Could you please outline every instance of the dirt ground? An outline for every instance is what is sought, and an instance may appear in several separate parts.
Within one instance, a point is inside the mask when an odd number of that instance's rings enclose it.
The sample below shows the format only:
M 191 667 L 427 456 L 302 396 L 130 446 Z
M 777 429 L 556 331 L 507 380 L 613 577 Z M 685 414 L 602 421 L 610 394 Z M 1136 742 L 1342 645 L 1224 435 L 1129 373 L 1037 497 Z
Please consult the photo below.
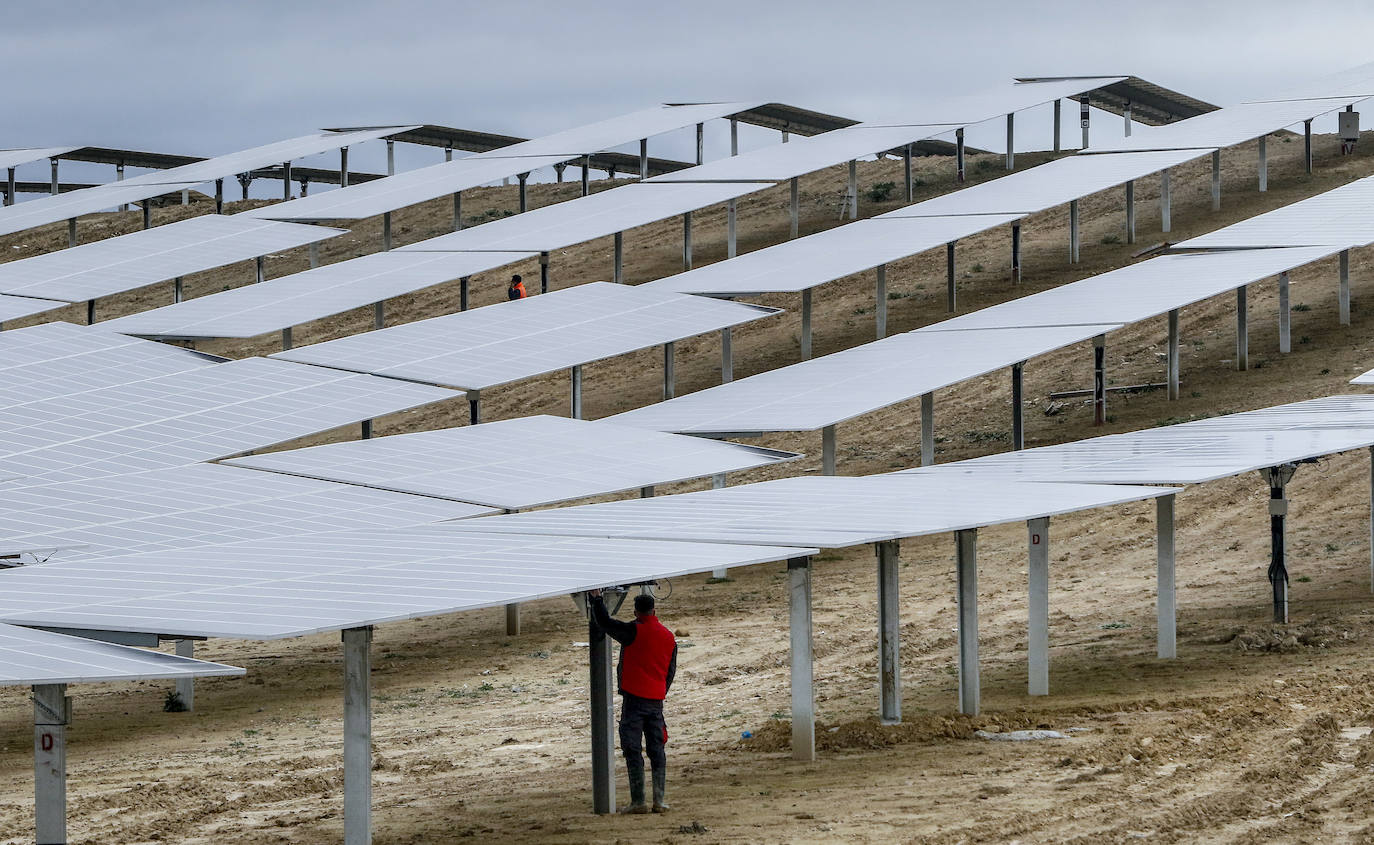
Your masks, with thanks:
M 983 716 L 956 715 L 953 543 L 948 535 L 906 541 L 901 549 L 903 725 L 877 725 L 874 553 L 864 546 L 820 556 L 814 590 L 819 760 L 805 765 L 789 760 L 786 595 L 781 563 L 734 571 L 725 584 L 687 577 L 662 585 L 661 616 L 681 638 L 680 677 L 669 701 L 670 815 L 598 818 L 590 810 L 585 623 L 567 598 L 526 605 L 524 634 L 507 638 L 497 610 L 386 625 L 375 632 L 374 808 L 377 843 L 1049 842 L 1374 842 L 1367 795 L 1374 786 L 1374 620 L 1370 586 L 1369 457 L 1350 453 L 1301 468 L 1291 486 L 1292 625 L 1280 630 L 1268 623 L 1266 491 L 1257 475 L 1188 488 L 1178 498 L 1179 659 L 1154 658 L 1154 514 L 1147 502 L 1052 521 L 1051 696 L 1026 696 L 1024 528 L 1012 524 L 979 532 Z M 167 683 L 77 686 L 68 766 L 72 842 L 321 843 L 341 841 L 341 656 L 337 635 L 267 643 L 211 641 L 197 655 L 248 667 L 248 678 L 200 682 L 195 713 L 162 713 Z M 1293 353 L 1278 355 L 1274 283 L 1252 286 L 1251 371 L 1234 371 L 1234 300 L 1228 296 L 1183 310 L 1182 399 L 1170 404 L 1160 392 L 1111 397 L 1109 425 L 1095 430 L 1086 402 L 1049 403 L 1048 393 L 1091 384 L 1091 352 L 1087 344 L 1032 360 L 1026 371 L 1029 445 L 1059 442 L 1347 391 L 1346 380 L 1374 362 L 1374 267 L 1359 252 L 1352 256 L 1353 325 L 1337 325 L 1334 260 L 1293 274 Z M 1083 262 L 1069 266 L 1064 208 L 1028 220 L 1022 285 L 1008 283 L 1009 239 L 1004 229 L 959 243 L 961 312 L 1125 265 L 1136 250 L 1159 241 L 1156 179 L 1137 187 L 1139 244 L 1123 244 L 1121 190 L 1084 200 Z M 1223 211 L 1211 212 L 1206 158 L 1174 171 L 1174 242 L 1374 173 L 1374 137 L 1343 159 L 1331 137 L 1318 137 L 1316 174 L 1302 173 L 1300 137 L 1271 141 L 1270 191 L 1256 193 L 1254 145 L 1225 152 Z M 1009 379 L 999 373 L 938 393 L 939 460 L 948 461 L 1007 448 Z M 0 692 L 0 843 L 28 842 L 32 825 L 31 724 L 27 690 Z M 839 472 L 860 475 L 917 464 L 920 422 L 913 402 L 840 427 Z M 661 374 L 657 349 L 586 367 L 588 417 L 599 417 L 657 400 Z M 816 291 L 816 354 L 852 347 L 873 338 L 871 273 Z M 944 255 L 934 252 L 890 266 L 890 330 L 903 331 L 944 318 Z M 792 310 L 735 332 L 736 377 L 796 361 L 799 347 L 795 296 L 761 299 Z M 1109 336 L 1109 379 L 1120 385 L 1162 380 L 1163 317 Z M 633 283 L 673 273 L 680 262 L 680 223 L 671 220 L 626 235 L 626 274 Z M 488 419 L 565 411 L 566 375 L 533 380 L 483 395 Z M 786 239 L 785 185 L 741 203 L 742 251 Z M 802 179 L 805 232 L 838 225 L 844 167 Z M 612 243 L 609 238 L 554 256 L 555 287 L 608 277 Z M 719 381 L 717 339 L 678 343 L 678 391 L 701 389 Z M 402 322 L 457 310 L 456 284 L 389 302 L 389 321 Z M 811 453 L 805 461 L 731 478 L 734 483 L 818 470 L 819 434 L 767 436 L 761 444 Z M 447 229 L 448 204 L 441 201 L 396 214 L 398 241 L 416 241 Z M 453 403 L 380 420 L 380 434 L 460 424 L 465 409 Z M 323 246 L 325 262 L 376 250 L 381 237 L 375 219 Z M 723 210 L 697 214 L 697 261 L 723 258 Z M 297 345 L 366 328 L 370 309 L 296 329 Z M 0 239 L 3 252 L 16 258 L 64 244 L 65 226 Z M 167 284 L 99 303 L 101 319 L 171 300 Z M 464 197 L 471 215 L 494 217 L 514 208 L 515 188 L 489 188 Z M 191 297 L 252 280 L 250 263 L 187 280 Z M 950 190 L 950 160 L 918 161 L 918 199 Z M 973 731 L 1055 728 L 1070 738 L 1030 743 L 987 742 Z M 136 228 L 136 212 L 81 223 L 83 241 Z M 900 179 L 900 162 L 860 163 L 861 188 Z M 201 346 L 234 357 L 274 351 L 275 338 Z M 474 279 L 474 306 L 501 298 L 505 271 Z M 307 266 L 301 249 L 268 260 L 274 278 Z M 1003 175 L 998 157 L 974 157 L 968 170 L 975 181 Z M 532 187 L 536 206 L 575 195 L 572 184 Z M 154 212 L 158 223 L 189 212 L 174 206 Z M 865 217 L 901 204 L 862 202 Z

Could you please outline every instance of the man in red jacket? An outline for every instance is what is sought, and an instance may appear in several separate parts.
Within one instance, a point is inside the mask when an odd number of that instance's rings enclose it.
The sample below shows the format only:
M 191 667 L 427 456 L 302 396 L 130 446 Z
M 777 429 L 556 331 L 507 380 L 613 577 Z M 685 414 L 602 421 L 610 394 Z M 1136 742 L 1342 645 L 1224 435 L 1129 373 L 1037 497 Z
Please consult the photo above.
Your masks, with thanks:
M 644 762 L 641 750 L 641 736 L 652 768 L 653 794 L 652 813 L 668 812 L 669 807 L 665 801 L 666 779 L 666 757 L 664 747 L 668 735 L 663 715 L 663 702 L 676 674 L 677 645 L 673 633 L 659 622 L 654 612 L 655 601 L 652 595 L 635 596 L 633 622 L 617 621 L 607 612 L 599 590 L 592 590 L 588 604 L 596 627 L 621 644 L 621 657 L 617 669 L 617 682 L 622 701 L 619 734 L 629 779 L 631 803 L 620 811 L 626 813 L 648 813 L 651 809 L 645 804 L 644 783 Z

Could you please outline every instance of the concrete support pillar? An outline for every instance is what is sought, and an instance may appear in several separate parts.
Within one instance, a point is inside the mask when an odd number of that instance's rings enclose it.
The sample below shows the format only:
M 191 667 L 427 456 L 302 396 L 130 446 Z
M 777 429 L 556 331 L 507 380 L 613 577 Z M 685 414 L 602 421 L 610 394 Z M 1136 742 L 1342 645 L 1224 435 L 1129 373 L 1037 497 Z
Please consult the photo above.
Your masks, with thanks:
M 848 167 L 848 183 L 847 192 L 848 216 L 850 220 L 857 219 L 858 205 L 858 186 L 856 160 L 850 159 Z
M 875 326 L 877 339 L 883 339 L 886 334 L 888 313 L 887 292 L 886 264 L 881 264 L 876 268 L 875 291 Z
M 683 269 L 688 270 L 692 269 L 692 253 L 693 249 L 692 236 L 692 212 L 688 211 L 683 214 L 683 245 L 682 249 Z
M 668 342 L 663 345 L 663 400 L 668 400 L 675 397 L 675 342 Z
M 345 845 L 370 845 L 372 840 L 371 821 L 371 716 L 371 654 L 372 630 L 371 626 L 342 630 L 344 661 L 344 839 Z
M 1021 226 L 1020 222 L 1011 224 L 1011 272 L 1013 284 L 1019 284 L 1022 279 L 1021 252 Z
M 921 439 L 921 466 L 931 466 L 935 464 L 934 421 L 933 393 L 924 393 L 920 399 Z
M 882 724 L 893 725 L 901 723 L 901 688 L 899 651 L 900 637 L 900 598 L 898 574 L 900 567 L 900 542 L 893 540 L 873 544 L 877 560 L 879 703 L 879 717 Z
M 519 212 L 524 214 L 528 209 L 528 196 L 527 185 L 529 172 L 517 174 L 519 189 Z
M 1157 538 L 1157 656 L 1162 659 L 1172 659 L 1176 657 L 1176 597 L 1175 574 L 1175 494 L 1156 498 Z
M 977 715 L 979 711 L 980 692 L 978 650 L 976 528 L 955 531 L 958 626 L 958 688 L 960 712 L 969 715 Z
M 903 150 L 904 199 L 908 203 L 912 203 L 914 198 L 913 189 L 912 158 L 913 150 L 913 144 L 907 143 Z
M 1267 136 L 1261 136 L 1258 140 L 1258 190 L 1261 192 L 1267 192 Z
M 800 338 L 801 360 L 809 360 L 812 356 L 812 289 L 808 288 L 801 292 L 801 323 Z
M 617 284 L 623 283 L 623 232 L 616 232 L 613 237 L 613 282 Z
M 574 365 L 570 371 L 570 411 L 572 419 L 582 419 L 582 365 Z
M 815 758 L 815 723 L 813 651 L 812 644 L 811 557 L 801 557 L 788 560 L 788 570 L 792 736 L 792 755 L 795 760 L 812 762 Z
M 955 133 L 956 141 L 955 162 L 956 166 L 955 177 L 956 184 L 963 184 L 966 178 L 965 165 L 965 151 L 964 130 L 962 127 L 957 129 Z
M 1349 326 L 1351 322 L 1351 313 L 1349 267 L 1349 249 L 1339 252 L 1339 286 L 1338 297 L 1339 321 L 1342 326 Z
M 591 754 L 593 789 L 593 809 L 596 814 L 609 814 L 615 812 L 615 770 L 614 759 L 615 743 L 614 720 L 614 673 L 610 640 L 589 618 L 589 679 Z
M 549 259 L 549 252 L 543 250 L 540 254 L 540 286 L 541 294 L 549 291 L 550 280 Z
M 1094 338 L 1094 373 L 1093 386 L 1094 426 L 1105 426 L 1107 401 L 1105 369 L 1105 335 L 1099 335 Z
M 1049 695 L 1049 518 L 1035 518 L 1027 521 L 1028 539 L 1028 633 L 1027 640 L 1028 662 L 1028 694 L 1032 696 Z
M 1079 206 L 1077 199 L 1069 201 L 1069 258 L 1071 264 L 1079 262 L 1080 248 Z
M 796 238 L 799 232 L 799 200 L 798 177 L 793 177 L 789 180 L 790 196 L 790 230 L 789 237 Z
M 1006 142 L 1005 167 L 1009 171 L 1014 169 L 1014 114 L 1009 112 L 1006 116 Z
M 1167 381 L 1167 399 L 1175 402 L 1180 397 L 1179 384 L 1180 365 L 1179 358 L 1179 309 L 1171 309 L 1168 313 Z
M 822 476 L 834 476 L 836 472 L 836 440 L 837 434 L 835 425 L 829 425 L 822 428 Z
M 649 178 L 649 160 L 647 148 L 647 138 L 642 138 L 639 143 L 639 156 L 640 178 L 644 180 Z
M 70 722 L 70 700 L 66 695 L 66 684 L 42 684 L 32 686 L 34 709 L 34 778 L 35 800 L 35 842 L 39 845 L 64 845 L 67 841 L 66 808 L 66 750 L 67 728 Z
M 1062 144 L 1061 137 L 1062 101 L 1056 98 L 1053 103 L 1053 151 L 1057 153 L 1061 151 Z
M 194 695 L 195 683 L 193 678 L 183 678 L 175 681 L 175 691 L 186 711 L 190 712 L 194 711 Z M 175 652 L 177 656 L 193 660 L 195 652 L 195 641 L 190 639 L 177 639 L 175 643 Z
M 732 341 L 732 329 L 728 327 L 721 330 L 721 379 L 722 383 L 727 383 L 733 380 Z
M 340 163 L 339 167 L 340 179 L 340 187 L 348 187 L 349 183 L 348 145 L 340 148 Z
M 957 304 L 956 286 L 955 241 L 947 242 L 946 249 L 947 291 L 947 310 L 950 314 L 955 312 Z
M 1024 450 L 1023 378 L 1025 361 L 1012 364 L 1011 371 L 1012 436 L 1012 450 Z
M 1248 305 L 1247 286 L 1241 285 L 1236 292 L 1236 369 L 1240 371 L 1248 370 Z
M 1161 172 L 1160 197 L 1161 231 L 1166 234 L 1171 231 L 1171 186 L 1170 171 L 1166 168 Z
M 1289 302 L 1290 298 L 1290 281 L 1288 271 L 1279 274 L 1278 283 L 1279 335 L 1279 352 L 1285 355 L 1291 351 L 1291 310 Z
M 1126 242 L 1132 244 L 1136 242 L 1135 197 L 1135 180 L 1130 180 L 1125 183 L 1125 218 Z
M 1305 172 L 1310 175 L 1313 171 L 1312 146 L 1312 133 L 1311 129 L 1312 119 L 1304 120 L 1304 154 Z

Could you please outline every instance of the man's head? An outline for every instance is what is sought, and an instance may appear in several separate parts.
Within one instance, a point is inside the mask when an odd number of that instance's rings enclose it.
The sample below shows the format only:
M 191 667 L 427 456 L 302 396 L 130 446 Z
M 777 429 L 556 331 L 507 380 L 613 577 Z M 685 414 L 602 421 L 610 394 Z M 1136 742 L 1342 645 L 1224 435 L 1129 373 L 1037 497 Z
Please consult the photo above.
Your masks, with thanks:
M 514 287 L 522 282 L 522 276 L 519 274 L 513 274 L 510 281 L 510 286 Z
M 650 616 L 654 615 L 655 609 L 655 600 L 653 596 L 641 594 L 635 597 L 634 604 L 634 611 L 637 616 Z

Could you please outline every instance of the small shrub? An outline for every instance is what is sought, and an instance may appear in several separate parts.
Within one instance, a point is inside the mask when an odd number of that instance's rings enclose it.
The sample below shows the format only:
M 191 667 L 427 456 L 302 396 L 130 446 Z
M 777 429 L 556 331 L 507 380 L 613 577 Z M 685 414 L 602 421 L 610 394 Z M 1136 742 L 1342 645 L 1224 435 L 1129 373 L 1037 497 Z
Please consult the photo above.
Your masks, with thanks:
M 1109 234 L 1101 238 L 1100 242 L 1105 245 L 1120 244 L 1121 240 L 1119 236 L 1114 234 Z
M 975 263 L 971 269 L 973 273 L 981 273 L 985 270 L 981 263 Z
M 1329 375 L 1330 373 L 1330 369 L 1328 368 L 1324 368 L 1318 373 L 1321 375 Z
M 873 184 L 865 193 L 865 197 L 871 201 L 877 203 L 885 202 L 890 199 L 896 188 L 896 183 L 890 181 Z
M 1311 344 L 1311 338 L 1305 335 L 1300 337 L 1299 342 L 1301 344 Z
M 985 173 L 993 170 L 995 166 L 992 160 L 988 158 L 982 158 L 975 163 L 974 170 L 979 173 Z
M 168 691 L 164 700 L 163 707 L 163 712 L 187 712 L 188 708 L 177 691 L 173 690 Z
M 1299 312 L 1304 312 L 1311 311 L 1311 306 L 1304 303 L 1300 303 L 1292 306 L 1290 311 Z

